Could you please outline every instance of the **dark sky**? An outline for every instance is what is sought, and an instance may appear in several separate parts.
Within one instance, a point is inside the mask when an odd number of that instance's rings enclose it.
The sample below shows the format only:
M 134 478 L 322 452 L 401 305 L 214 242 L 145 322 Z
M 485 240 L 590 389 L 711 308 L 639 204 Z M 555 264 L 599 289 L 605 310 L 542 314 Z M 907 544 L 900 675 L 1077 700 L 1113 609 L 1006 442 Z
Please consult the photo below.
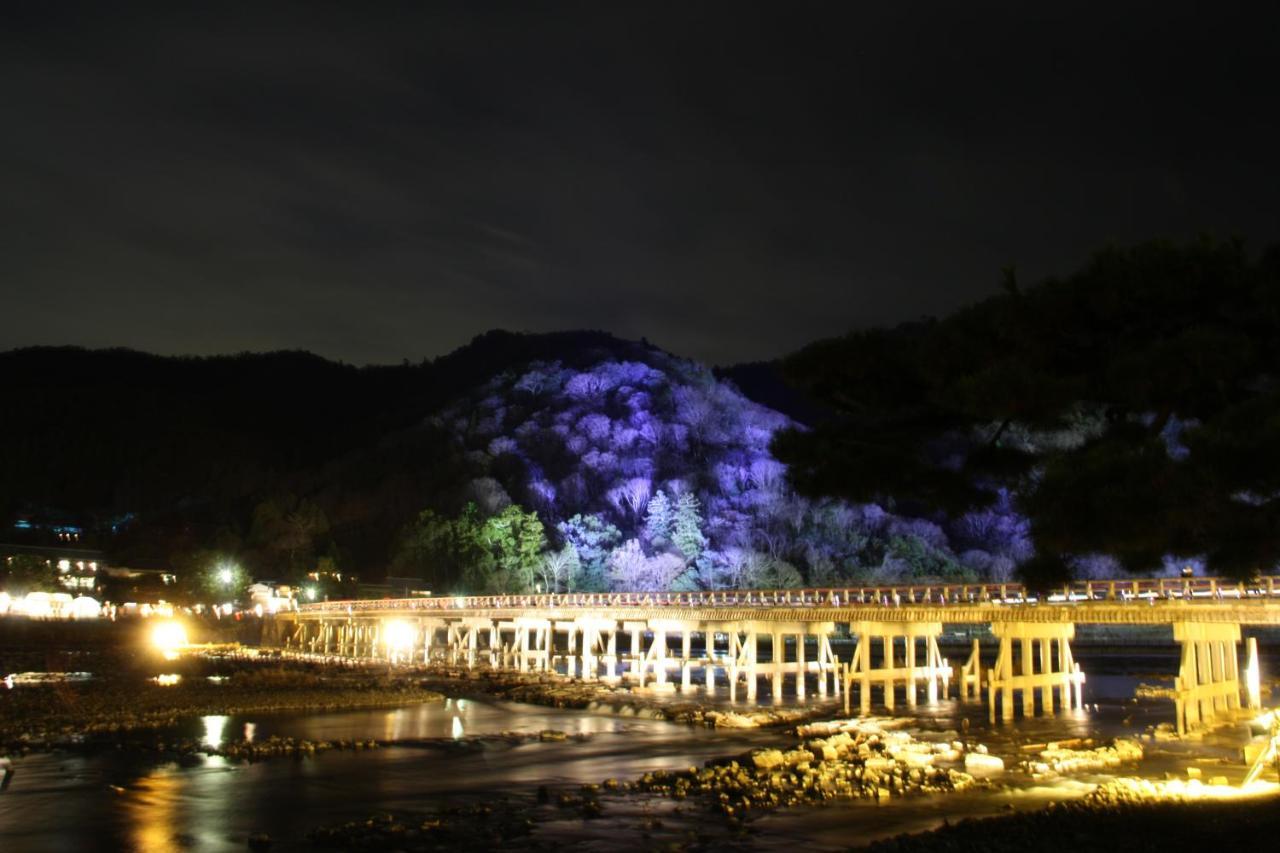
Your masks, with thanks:
M 942 312 L 995 291 L 1001 264 L 1018 263 L 1024 281 L 1073 270 L 1101 243 L 1209 233 L 1244 236 L 1255 250 L 1280 237 L 1277 24 L 1216 4 L 900 3 L 764 4 L 542 3 L 262 3 L 245 4 L 177 5 L 5 3 L 0 29 L 0 347 L 66 343 L 188 354 L 301 347 L 356 363 L 414 360 L 451 350 L 485 329 L 602 328 L 717 363 L 773 357 L 820 336 Z

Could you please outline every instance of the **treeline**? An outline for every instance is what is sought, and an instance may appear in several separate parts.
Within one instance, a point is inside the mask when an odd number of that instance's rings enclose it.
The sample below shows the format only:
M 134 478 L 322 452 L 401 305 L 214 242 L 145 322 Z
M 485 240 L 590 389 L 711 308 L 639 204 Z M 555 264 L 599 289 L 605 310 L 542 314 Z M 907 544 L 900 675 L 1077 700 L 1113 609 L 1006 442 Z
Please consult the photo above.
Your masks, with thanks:
M 1152 572 L 1186 566 L 1238 577 L 1273 570 L 1280 558 L 1280 251 L 1271 250 L 1255 261 L 1240 244 L 1205 240 L 1187 245 L 1160 243 L 1105 249 L 1073 276 L 1024 288 L 1010 268 L 999 295 L 938 320 L 860 332 L 810 346 L 785 361 L 785 375 L 834 413 L 811 431 L 783 431 L 772 446 L 796 488 L 804 494 L 842 497 L 855 502 L 888 500 L 915 513 L 962 511 L 1009 500 L 1028 521 L 1034 550 L 1019 566 L 1031 582 L 1048 583 L 1073 575 Z

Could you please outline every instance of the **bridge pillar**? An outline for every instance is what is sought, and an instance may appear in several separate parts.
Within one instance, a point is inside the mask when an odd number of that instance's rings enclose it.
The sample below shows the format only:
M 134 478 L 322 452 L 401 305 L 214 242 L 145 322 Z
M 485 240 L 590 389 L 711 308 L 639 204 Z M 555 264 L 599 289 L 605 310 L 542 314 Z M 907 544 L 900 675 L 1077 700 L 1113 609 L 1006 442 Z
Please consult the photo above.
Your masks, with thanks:
M 644 670 L 645 656 L 643 648 L 643 635 L 647 627 L 647 623 L 636 621 L 624 622 L 623 627 L 630 635 L 630 646 L 626 669 L 622 674 L 623 679 L 635 680 L 642 687 L 644 683 Z
M 711 624 L 704 624 L 704 633 L 705 662 L 704 669 L 704 689 L 707 694 L 714 694 L 716 685 L 715 670 L 715 648 L 716 626 Z
M 864 716 L 870 714 L 872 685 L 881 685 L 885 707 L 892 711 L 895 706 L 895 692 L 899 684 L 903 685 L 908 705 L 916 705 L 918 685 L 923 681 L 926 685 L 928 701 L 937 701 L 940 687 L 942 698 L 946 696 L 946 686 L 951 676 L 951 667 L 941 655 L 936 642 L 943 628 L 940 622 L 854 622 L 849 628 L 858 638 L 852 662 L 845 665 L 842 679 L 845 696 L 845 711 L 850 714 L 852 685 L 856 682 L 859 687 L 859 713 Z M 878 638 L 882 651 L 881 667 L 874 667 L 872 659 L 873 645 Z M 903 639 L 903 666 L 899 666 L 895 647 L 897 638 Z M 924 644 L 925 664 L 921 666 L 916 656 L 920 641 Z
M 587 680 L 597 680 L 600 676 L 599 667 L 602 660 L 606 663 L 606 678 L 611 678 L 613 674 L 613 660 L 616 656 L 615 640 L 617 623 L 613 620 L 594 617 L 580 617 L 574 621 L 581 638 L 581 667 L 582 677 Z M 605 643 L 604 636 L 609 638 L 607 646 Z
M 757 634 L 755 623 L 735 623 L 727 626 L 729 641 L 728 666 L 728 678 L 731 701 L 736 701 L 738 681 L 741 677 L 746 680 L 747 696 L 748 701 L 755 701 L 758 688 Z
M 785 670 L 785 635 L 781 628 L 775 626 L 772 631 L 771 640 L 771 656 L 770 673 L 772 693 L 772 697 L 775 703 L 781 701 L 783 693 L 783 678 Z
M 1024 716 L 1034 716 L 1036 690 L 1040 689 L 1044 714 L 1053 714 L 1053 689 L 1059 689 L 1059 701 L 1063 708 L 1083 708 L 1082 689 L 1084 674 L 1072 658 L 1069 641 L 1074 637 L 1074 624 L 1069 622 L 1024 623 L 996 622 L 991 628 L 1000 642 L 996 664 L 990 672 L 988 686 L 991 721 L 1014 719 L 1015 692 L 1020 691 Z M 1040 672 L 1036 671 L 1035 643 L 1039 643 Z M 997 695 L 1001 701 L 997 707 Z
M 514 620 L 515 630 L 515 652 L 517 665 L 521 672 L 534 671 L 548 671 L 551 667 L 551 653 L 553 626 L 549 620 L 530 617 L 518 617 Z
M 982 671 L 979 639 L 975 638 L 972 641 L 972 649 L 970 657 L 961 668 L 958 677 L 959 692 L 961 700 L 980 700 L 982 687 Z
M 670 659 L 667 639 L 669 634 L 679 634 L 682 639 L 680 666 L 682 672 L 681 681 L 683 686 L 688 686 L 687 664 L 689 647 L 691 642 L 689 634 L 692 629 L 691 623 L 686 620 L 660 619 L 648 619 L 647 626 L 652 635 L 652 642 L 643 659 L 641 670 L 642 685 L 645 671 L 651 668 L 656 690 L 674 690 L 674 685 L 668 681 Z
M 1239 709 L 1241 687 L 1238 668 L 1237 647 L 1241 636 L 1239 623 L 1184 623 L 1174 623 L 1174 639 L 1182 644 L 1181 667 L 1174 687 L 1177 730 L 1181 735 L 1212 722 L 1219 714 Z M 1250 667 L 1256 671 L 1256 644 L 1251 647 Z
M 691 688 L 691 673 L 692 665 L 691 661 L 692 649 L 692 630 L 687 624 L 682 633 L 681 660 L 681 690 L 686 691 Z

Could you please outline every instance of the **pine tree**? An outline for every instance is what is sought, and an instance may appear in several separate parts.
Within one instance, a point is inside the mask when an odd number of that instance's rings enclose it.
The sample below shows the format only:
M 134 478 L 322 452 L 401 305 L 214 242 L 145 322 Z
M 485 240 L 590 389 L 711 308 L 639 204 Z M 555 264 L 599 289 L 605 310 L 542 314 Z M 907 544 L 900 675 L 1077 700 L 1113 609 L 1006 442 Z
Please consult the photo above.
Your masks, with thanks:
M 645 537 L 653 546 L 658 547 L 667 543 L 671 538 L 673 520 L 671 503 L 663 491 L 659 490 L 651 497 L 647 510 L 644 532 Z
M 679 497 L 674 516 L 674 529 L 671 538 L 678 550 L 691 562 L 698 558 L 707 544 L 707 540 L 701 529 L 702 518 L 698 498 L 691 492 L 686 492 Z

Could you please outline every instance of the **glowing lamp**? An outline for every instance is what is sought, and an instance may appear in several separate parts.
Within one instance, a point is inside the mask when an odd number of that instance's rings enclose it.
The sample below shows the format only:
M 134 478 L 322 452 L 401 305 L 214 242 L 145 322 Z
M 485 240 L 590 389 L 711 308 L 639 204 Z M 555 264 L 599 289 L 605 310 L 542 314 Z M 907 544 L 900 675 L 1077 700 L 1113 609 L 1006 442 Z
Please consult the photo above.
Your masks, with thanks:
M 167 621 L 159 624 L 152 630 L 151 637 L 152 645 L 168 657 L 173 657 L 181 647 L 187 645 L 187 638 L 185 629 L 180 623 L 173 621 Z
M 412 648 L 416 632 L 413 626 L 403 621 L 393 621 L 386 624 L 386 642 L 388 649 L 399 652 L 406 651 Z

